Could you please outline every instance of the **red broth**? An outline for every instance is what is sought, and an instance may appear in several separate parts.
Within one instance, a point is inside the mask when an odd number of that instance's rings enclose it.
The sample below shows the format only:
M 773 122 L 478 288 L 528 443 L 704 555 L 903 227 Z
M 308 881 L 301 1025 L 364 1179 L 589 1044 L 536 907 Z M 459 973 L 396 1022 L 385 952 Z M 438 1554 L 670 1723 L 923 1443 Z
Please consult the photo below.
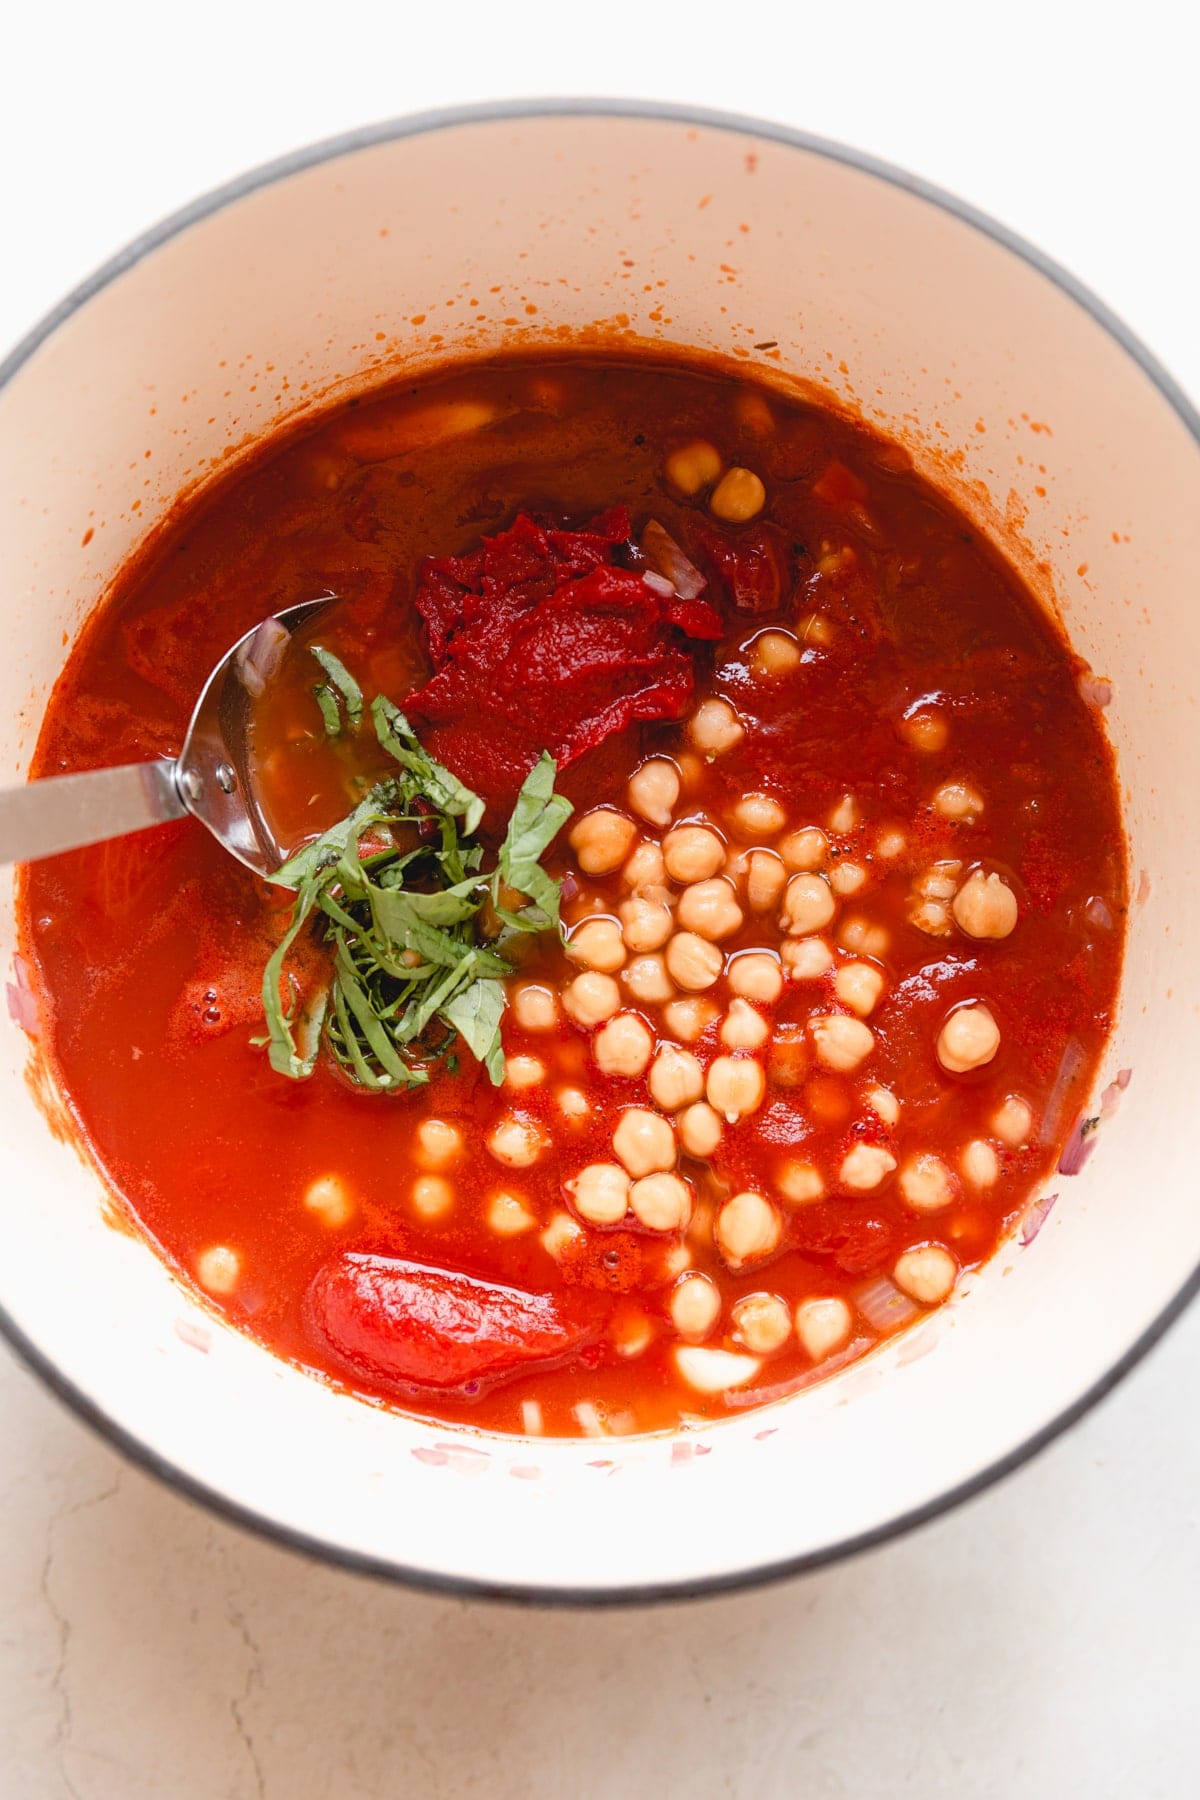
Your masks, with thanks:
M 273 1073 L 259 1047 L 261 975 L 291 898 L 240 868 L 191 820 L 27 868 L 20 890 L 24 946 L 36 974 L 46 1050 L 87 1145 L 114 1191 L 165 1257 L 239 1327 L 313 1373 L 404 1409 L 507 1431 L 625 1433 L 733 1411 L 821 1377 L 920 1316 L 991 1255 L 1038 1195 L 1094 1079 L 1113 1015 L 1123 944 L 1126 871 L 1112 759 L 1079 663 L 1008 564 L 892 445 L 822 410 L 713 369 L 602 360 L 487 365 L 365 399 L 263 449 L 194 505 L 120 578 L 70 658 L 45 717 L 35 775 L 176 752 L 203 677 L 229 644 L 268 612 L 328 590 L 342 597 L 319 631 L 365 688 L 400 700 L 428 670 L 414 599 L 423 556 L 469 553 L 523 511 L 561 525 L 627 506 L 637 535 L 655 517 L 706 575 L 724 637 L 693 645 L 696 694 L 683 719 L 630 727 L 572 765 L 561 782 L 578 811 L 548 858 L 563 884 L 566 945 L 547 934 L 513 978 L 503 1032 L 510 1076 L 497 1091 L 469 1056 L 413 1095 L 358 1092 L 325 1063 L 299 1084 Z M 334 1348 L 321 1324 L 374 1262 L 392 1259 L 515 1290 L 584 1323 L 571 1340 L 546 1333 L 500 1383 L 416 1388 Z M 282 832 L 310 838 L 346 811 L 345 769 L 325 740 L 304 656 L 294 651 L 259 712 L 255 744 Z M 614 1221 L 604 1196 L 624 1149 L 631 1200 Z

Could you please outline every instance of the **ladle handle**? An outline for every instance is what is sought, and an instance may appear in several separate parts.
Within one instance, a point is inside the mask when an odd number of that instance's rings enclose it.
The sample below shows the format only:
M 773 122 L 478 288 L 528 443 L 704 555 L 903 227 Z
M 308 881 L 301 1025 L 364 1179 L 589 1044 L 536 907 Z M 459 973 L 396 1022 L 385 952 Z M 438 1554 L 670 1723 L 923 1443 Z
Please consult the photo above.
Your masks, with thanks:
M 187 811 L 176 782 L 174 760 L 162 760 L 43 779 L 20 787 L 0 789 L 0 864 L 29 861 L 82 847 L 182 816 Z

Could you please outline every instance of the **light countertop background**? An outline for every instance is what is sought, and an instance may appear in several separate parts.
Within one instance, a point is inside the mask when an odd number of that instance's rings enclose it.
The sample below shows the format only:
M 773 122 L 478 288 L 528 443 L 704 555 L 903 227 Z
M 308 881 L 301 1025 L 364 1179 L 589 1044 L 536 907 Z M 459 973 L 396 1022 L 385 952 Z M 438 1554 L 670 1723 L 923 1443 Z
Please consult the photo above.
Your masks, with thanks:
M 543 1800 L 670 1796 L 824 1800 L 1161 1800 L 1200 1792 L 1200 1313 L 1195 1308 L 1113 1397 L 1031 1466 L 952 1516 L 868 1557 L 773 1590 L 683 1607 L 592 1615 L 519 1611 L 409 1594 L 306 1562 L 211 1519 L 121 1462 L 0 1351 L 0 1800 Z M 396 113 L 469 99 L 540 93 L 627 94 L 697 102 L 772 117 L 857 144 L 952 188 L 1048 249 L 1122 313 L 1194 395 L 1200 393 L 1200 272 L 1195 213 L 1200 126 L 1195 94 L 1196 12 L 1174 0 L 1143 3 L 880 4 L 628 4 L 322 5 L 213 0 L 196 7 L 66 1 L 14 10 L 4 23 L 0 117 L 0 353 L 82 276 L 159 216 L 250 165 L 315 138 Z

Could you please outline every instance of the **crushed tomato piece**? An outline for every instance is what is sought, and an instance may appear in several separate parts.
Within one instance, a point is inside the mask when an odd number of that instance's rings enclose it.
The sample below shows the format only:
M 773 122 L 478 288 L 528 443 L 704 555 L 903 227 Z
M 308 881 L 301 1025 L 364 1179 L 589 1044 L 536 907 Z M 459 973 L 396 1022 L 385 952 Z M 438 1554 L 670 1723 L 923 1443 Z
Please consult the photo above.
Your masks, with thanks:
M 470 556 L 424 559 L 415 603 L 425 624 L 435 673 L 403 702 L 429 750 L 497 810 L 509 806 L 543 748 L 549 750 L 560 769 L 634 723 L 681 718 L 693 698 L 695 683 L 689 639 L 716 641 L 723 635 L 719 614 L 706 601 L 656 593 L 638 571 L 619 566 L 617 557 L 630 538 L 629 513 L 621 506 L 598 515 L 584 531 L 563 531 L 541 526 L 525 514 Z
M 368 1380 L 448 1389 L 501 1379 L 521 1365 L 551 1362 L 581 1348 L 597 1334 L 601 1320 L 596 1309 L 568 1308 L 554 1295 L 522 1291 L 446 1270 L 377 1255 L 344 1253 L 323 1264 L 309 1287 L 306 1308 L 312 1328 L 345 1365 Z

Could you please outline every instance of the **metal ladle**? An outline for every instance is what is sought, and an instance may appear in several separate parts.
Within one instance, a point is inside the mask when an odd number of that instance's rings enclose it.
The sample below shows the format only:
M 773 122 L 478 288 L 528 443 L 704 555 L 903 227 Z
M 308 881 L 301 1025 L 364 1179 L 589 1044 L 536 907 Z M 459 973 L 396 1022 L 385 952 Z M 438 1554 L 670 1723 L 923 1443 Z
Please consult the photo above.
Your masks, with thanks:
M 253 628 L 235 643 L 210 674 L 194 710 L 178 757 L 42 779 L 16 788 L 0 789 L 0 863 L 35 860 L 143 829 L 191 813 L 237 859 L 260 875 L 272 874 L 286 861 L 290 850 L 278 843 L 259 803 L 249 765 L 249 730 L 253 697 L 261 690 L 261 652 L 279 654 L 281 626 L 289 636 L 331 601 L 328 595 L 287 608 Z

